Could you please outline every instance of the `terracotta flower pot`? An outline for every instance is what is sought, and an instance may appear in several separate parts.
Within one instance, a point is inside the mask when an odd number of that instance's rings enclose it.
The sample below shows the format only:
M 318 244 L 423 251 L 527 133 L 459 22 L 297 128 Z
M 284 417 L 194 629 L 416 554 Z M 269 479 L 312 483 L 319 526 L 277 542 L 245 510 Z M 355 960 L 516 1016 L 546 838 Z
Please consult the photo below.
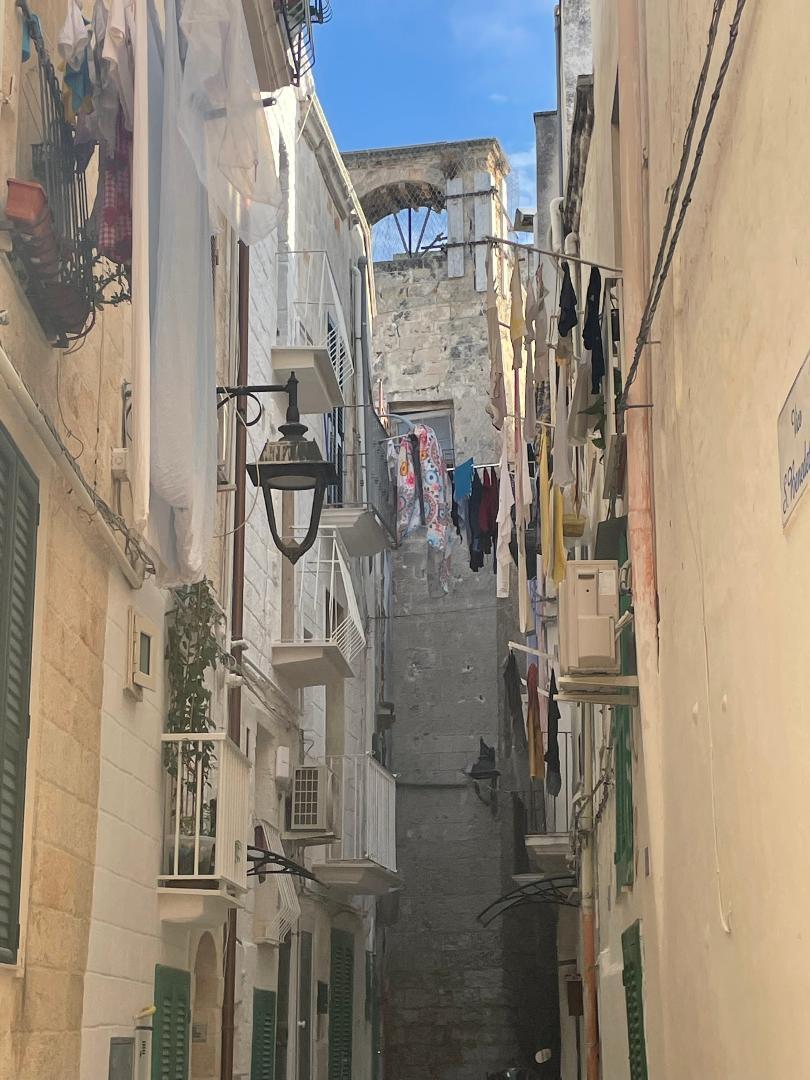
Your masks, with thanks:
M 8 194 L 5 213 L 9 219 L 22 226 L 32 227 L 38 225 L 47 213 L 48 207 L 46 191 L 39 183 L 10 178 L 7 180 Z

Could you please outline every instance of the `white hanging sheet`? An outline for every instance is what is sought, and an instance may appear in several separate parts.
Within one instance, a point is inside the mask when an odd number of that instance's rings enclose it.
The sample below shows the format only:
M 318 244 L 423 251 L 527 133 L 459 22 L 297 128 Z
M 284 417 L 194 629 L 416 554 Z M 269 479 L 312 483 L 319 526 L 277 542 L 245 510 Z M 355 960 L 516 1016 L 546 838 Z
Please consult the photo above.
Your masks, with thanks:
M 227 219 L 244 244 L 251 244 L 267 237 L 275 227 L 282 196 L 272 140 L 267 125 L 241 0 L 186 0 L 182 7 L 181 27 L 186 48 L 177 125 L 194 161 L 200 182 L 206 187 L 212 203 Z
M 156 267 L 155 308 L 152 314 L 150 539 L 159 553 L 159 583 L 167 585 L 196 582 L 205 576 L 213 531 L 216 484 L 216 437 L 214 316 L 208 199 L 185 141 L 176 137 L 181 99 L 182 70 L 175 0 L 166 0 L 162 137 L 162 168 L 160 182 L 160 224 Z

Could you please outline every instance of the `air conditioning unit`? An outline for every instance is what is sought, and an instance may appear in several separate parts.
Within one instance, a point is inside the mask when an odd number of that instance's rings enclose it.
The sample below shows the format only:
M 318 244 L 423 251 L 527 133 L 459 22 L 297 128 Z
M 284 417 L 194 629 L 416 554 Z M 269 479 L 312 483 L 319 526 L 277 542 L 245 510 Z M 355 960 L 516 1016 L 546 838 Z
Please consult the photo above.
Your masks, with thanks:
M 289 820 L 289 836 L 293 839 L 303 839 L 314 836 L 325 839 L 336 838 L 336 818 L 337 796 L 335 774 L 325 765 L 301 765 L 294 768 Z
M 616 632 L 619 615 L 619 566 L 615 560 L 568 562 L 566 576 L 559 588 L 560 671 L 563 676 L 592 675 L 596 674 L 619 675 L 621 668 L 620 650 Z

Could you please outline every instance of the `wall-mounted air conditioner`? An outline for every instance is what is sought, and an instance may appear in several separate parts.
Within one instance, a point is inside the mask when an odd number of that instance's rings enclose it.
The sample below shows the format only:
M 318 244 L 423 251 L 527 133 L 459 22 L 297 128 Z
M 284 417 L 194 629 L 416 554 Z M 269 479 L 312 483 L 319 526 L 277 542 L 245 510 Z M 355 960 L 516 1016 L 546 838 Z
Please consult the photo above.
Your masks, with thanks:
M 618 675 L 622 667 L 616 629 L 619 618 L 619 567 L 616 561 L 601 560 L 568 562 L 566 576 L 559 588 L 560 675 Z
M 332 771 L 325 765 L 303 765 L 295 767 L 291 794 L 288 833 L 292 839 L 303 839 L 314 836 L 333 839 L 336 835 L 336 811 L 337 803 L 336 780 Z

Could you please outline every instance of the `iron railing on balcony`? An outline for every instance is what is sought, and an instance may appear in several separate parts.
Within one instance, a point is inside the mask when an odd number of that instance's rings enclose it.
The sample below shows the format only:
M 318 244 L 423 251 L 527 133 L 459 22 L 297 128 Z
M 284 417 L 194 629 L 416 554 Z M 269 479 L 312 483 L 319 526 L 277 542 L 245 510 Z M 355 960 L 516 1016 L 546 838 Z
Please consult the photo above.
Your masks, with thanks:
M 280 19 L 285 31 L 289 53 L 293 85 L 298 86 L 306 73 L 312 68 L 314 61 L 314 44 L 312 11 L 309 0 L 276 0 Z
M 536 781 L 526 790 L 512 792 L 515 835 L 515 863 L 517 872 L 524 873 L 528 871 L 528 858 L 525 847 L 525 837 L 534 835 L 561 836 L 569 834 L 573 825 L 572 804 L 574 792 L 573 734 L 569 732 L 559 732 L 558 743 L 560 762 L 561 788 L 558 796 L 551 796 L 544 781 Z
M 340 840 L 328 847 L 327 862 L 369 860 L 392 872 L 396 872 L 396 783 L 394 777 L 369 755 L 354 756 L 335 756 L 327 758 L 327 763 L 337 778 L 337 786 L 340 794 L 339 829 Z
M 61 83 L 49 55 L 39 23 L 24 0 L 17 0 L 27 32 L 34 47 L 37 76 L 33 80 L 23 75 L 23 95 L 28 107 L 20 123 L 20 143 L 18 148 L 19 176 L 9 180 L 7 215 L 14 226 L 14 251 L 25 289 L 44 331 L 62 347 L 86 334 L 94 316 L 93 244 L 88 231 L 88 201 L 85 171 L 93 145 L 80 152 L 76 146 L 74 129 L 65 118 Z M 19 214 L 20 199 L 31 212 Z M 44 190 L 44 205 L 34 205 Z
M 346 561 L 337 537 L 330 531 L 318 536 L 312 548 L 303 555 L 296 565 L 297 620 L 294 641 L 323 643 L 337 645 L 346 660 L 351 663 L 365 647 L 363 624 Z
M 242 891 L 247 889 L 247 848 L 249 840 L 250 788 L 250 762 L 224 731 L 165 733 L 162 739 L 165 778 L 163 859 L 160 884 L 164 886 L 190 885 L 215 889 L 223 882 Z
M 334 274 L 326 251 L 285 251 L 278 256 L 278 346 L 300 348 L 310 347 L 326 349 L 341 392 L 345 395 L 354 371 L 348 330 Z
M 276 0 L 280 16 L 284 29 L 290 56 L 292 79 L 293 85 L 300 85 L 301 80 L 314 64 L 315 53 L 313 25 L 326 23 L 332 18 L 331 0 Z

